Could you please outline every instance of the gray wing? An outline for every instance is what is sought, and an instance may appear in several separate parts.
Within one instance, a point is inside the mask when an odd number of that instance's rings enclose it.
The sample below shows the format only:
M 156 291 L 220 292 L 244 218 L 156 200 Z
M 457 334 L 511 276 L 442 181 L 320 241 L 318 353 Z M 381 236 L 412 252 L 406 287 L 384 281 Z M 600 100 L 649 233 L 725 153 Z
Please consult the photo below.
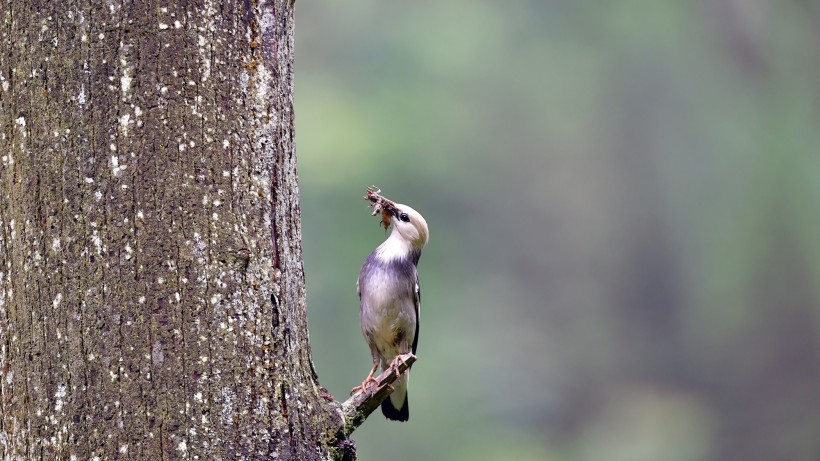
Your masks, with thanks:
M 416 281 L 414 291 L 414 306 L 416 321 L 416 325 L 412 347 L 412 351 L 415 356 L 417 348 L 419 334 L 420 318 L 420 305 L 421 295 L 418 274 L 416 274 Z

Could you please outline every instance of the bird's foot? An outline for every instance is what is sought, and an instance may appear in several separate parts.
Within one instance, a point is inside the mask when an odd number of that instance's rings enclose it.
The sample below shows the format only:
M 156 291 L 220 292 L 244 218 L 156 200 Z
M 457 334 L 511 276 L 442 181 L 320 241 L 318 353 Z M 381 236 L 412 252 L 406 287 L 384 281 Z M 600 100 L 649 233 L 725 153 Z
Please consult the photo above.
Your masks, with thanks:
M 399 368 L 401 364 L 407 366 L 406 362 L 401 355 L 399 355 L 394 358 L 389 367 L 396 377 L 398 379 L 400 376 Z
M 351 393 L 352 394 L 360 390 L 364 392 L 368 392 L 368 387 L 372 385 L 377 383 L 377 380 L 370 375 L 368 375 L 364 381 L 358 386 L 354 386 L 356 387 L 352 388 Z
M 351 394 L 359 390 L 366 392 L 368 386 L 372 384 L 377 383 L 377 380 L 373 376 L 378 366 L 378 361 L 372 369 L 361 385 L 355 387 L 351 390 Z

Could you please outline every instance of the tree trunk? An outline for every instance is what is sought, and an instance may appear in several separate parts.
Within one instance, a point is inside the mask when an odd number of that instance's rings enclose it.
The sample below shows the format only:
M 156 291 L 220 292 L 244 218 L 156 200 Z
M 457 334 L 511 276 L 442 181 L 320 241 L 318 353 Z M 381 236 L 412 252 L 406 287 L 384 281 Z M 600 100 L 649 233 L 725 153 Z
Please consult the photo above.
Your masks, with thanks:
M 332 450 L 341 426 L 337 403 L 325 399 L 312 367 L 306 318 L 298 193 L 293 140 L 292 79 L 293 3 L 289 0 L 170 3 L 116 1 L 94 6 L 86 1 L 48 2 L 5 0 L 0 11 L 0 156 L 0 343 L 2 412 L 0 442 L 5 459 L 316 459 L 343 455 Z

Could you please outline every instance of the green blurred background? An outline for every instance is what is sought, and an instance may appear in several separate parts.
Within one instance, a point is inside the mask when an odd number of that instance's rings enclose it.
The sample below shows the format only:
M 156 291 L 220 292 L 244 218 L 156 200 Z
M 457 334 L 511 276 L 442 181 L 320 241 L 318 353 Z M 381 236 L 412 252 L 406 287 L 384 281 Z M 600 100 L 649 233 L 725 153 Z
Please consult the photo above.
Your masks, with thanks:
M 820 452 L 820 2 L 790 0 L 604 1 L 374 0 L 297 2 L 295 101 L 311 340 L 320 381 L 339 399 L 365 377 L 371 360 L 359 327 L 355 280 L 362 260 L 385 237 L 360 196 L 374 183 L 389 197 L 422 211 L 431 227 L 431 240 L 420 263 L 423 298 L 419 354 L 410 385 L 411 420 L 404 424 L 388 422 L 375 413 L 355 435 L 361 460 L 613 460 L 617 461 L 762 460 L 818 461 Z

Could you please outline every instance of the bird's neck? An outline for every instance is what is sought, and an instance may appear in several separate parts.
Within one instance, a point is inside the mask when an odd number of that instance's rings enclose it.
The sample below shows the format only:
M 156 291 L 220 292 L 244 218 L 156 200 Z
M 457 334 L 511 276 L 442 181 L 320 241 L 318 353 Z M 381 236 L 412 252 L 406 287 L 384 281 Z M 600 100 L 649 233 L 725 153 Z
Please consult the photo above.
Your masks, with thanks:
M 389 237 L 378 247 L 375 252 L 377 257 L 382 260 L 387 262 L 395 260 L 406 259 L 412 261 L 414 265 L 417 264 L 421 255 L 422 248 L 414 245 L 405 239 L 399 236 L 397 232 L 393 231 Z

